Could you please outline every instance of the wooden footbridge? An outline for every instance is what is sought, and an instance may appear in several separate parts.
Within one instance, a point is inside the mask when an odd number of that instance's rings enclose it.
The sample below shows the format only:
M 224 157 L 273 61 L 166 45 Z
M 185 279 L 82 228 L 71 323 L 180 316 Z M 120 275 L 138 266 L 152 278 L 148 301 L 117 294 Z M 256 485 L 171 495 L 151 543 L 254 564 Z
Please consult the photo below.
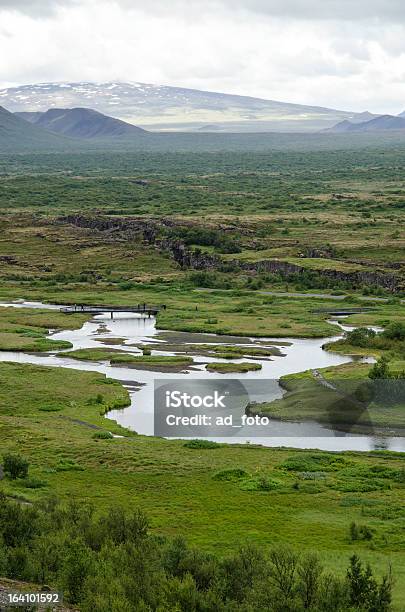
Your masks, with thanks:
M 328 314 L 334 316 L 339 316 L 355 314 L 371 312 L 375 310 L 373 307 L 342 307 L 337 309 L 329 308 L 313 310 L 312 312 L 318 314 Z
M 82 313 L 100 314 L 109 313 L 111 314 L 111 319 L 113 319 L 115 313 L 134 313 L 144 315 L 149 317 L 157 315 L 160 310 L 165 310 L 167 305 L 161 305 L 159 306 L 143 303 L 132 306 L 122 306 L 100 305 L 77 304 L 73 305 L 65 306 L 60 309 L 60 312 L 67 314 Z

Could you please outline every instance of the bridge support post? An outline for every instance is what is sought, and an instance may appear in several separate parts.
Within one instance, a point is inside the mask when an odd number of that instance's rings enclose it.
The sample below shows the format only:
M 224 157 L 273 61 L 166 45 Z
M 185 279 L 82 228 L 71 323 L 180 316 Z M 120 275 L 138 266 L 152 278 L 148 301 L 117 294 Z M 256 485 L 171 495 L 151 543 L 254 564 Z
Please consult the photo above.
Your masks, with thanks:
M 111 311 L 111 320 L 113 320 L 113 311 Z

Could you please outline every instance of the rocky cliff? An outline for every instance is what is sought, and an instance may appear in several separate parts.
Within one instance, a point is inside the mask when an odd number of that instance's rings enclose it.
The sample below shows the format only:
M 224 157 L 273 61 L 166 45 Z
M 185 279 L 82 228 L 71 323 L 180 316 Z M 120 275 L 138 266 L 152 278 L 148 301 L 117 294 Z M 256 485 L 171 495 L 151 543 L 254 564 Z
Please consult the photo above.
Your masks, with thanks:
M 76 214 L 58 218 L 57 223 L 68 223 L 76 226 L 106 233 L 113 240 L 141 240 L 158 249 L 167 252 L 178 264 L 183 269 L 212 270 L 221 268 L 225 263 L 229 267 L 252 275 L 259 274 L 277 273 L 286 278 L 293 274 L 299 274 L 309 271 L 305 267 L 280 260 L 264 260 L 253 262 L 246 262 L 235 259 L 224 262 L 219 255 L 204 252 L 198 249 L 189 247 L 181 240 L 165 235 L 164 228 L 173 228 L 182 224 L 176 220 L 166 218 L 158 219 L 136 218 L 89 217 Z M 318 275 L 334 280 L 347 282 L 354 286 L 368 285 L 381 287 L 394 293 L 404 288 L 400 276 L 382 271 L 365 270 L 346 272 L 333 269 L 315 270 Z

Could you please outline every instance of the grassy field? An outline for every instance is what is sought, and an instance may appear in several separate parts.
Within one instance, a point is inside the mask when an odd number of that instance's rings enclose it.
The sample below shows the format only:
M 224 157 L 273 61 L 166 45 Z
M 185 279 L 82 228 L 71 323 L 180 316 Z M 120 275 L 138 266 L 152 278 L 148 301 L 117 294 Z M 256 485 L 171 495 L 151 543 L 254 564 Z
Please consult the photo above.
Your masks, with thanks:
M 64 315 L 57 311 L 37 309 L 18 309 L 11 307 L 0 307 L 0 351 L 49 352 L 73 347 L 70 342 L 55 340 L 48 336 L 48 330 L 79 329 L 88 318 L 84 315 L 74 315 L 70 320 Z
M 106 409 L 126 405 L 128 396 L 121 386 L 99 374 L 47 367 L 2 363 L 0 369 L 2 392 L 0 399 L 0 418 L 2 438 L 2 452 L 19 451 L 30 461 L 32 477 L 41 483 L 36 489 L 28 488 L 18 481 L 3 480 L 0 487 L 9 495 L 33 501 L 54 493 L 66 500 L 73 498 L 88 501 L 101 508 L 120 503 L 127 507 L 139 506 L 147 512 L 157 533 L 186 536 L 190 542 L 222 554 L 245 542 L 264 544 L 288 543 L 300 550 L 317 550 L 327 566 L 343 571 L 349 555 L 356 551 L 383 572 L 392 560 L 396 579 L 395 594 L 397 602 L 405 600 L 405 566 L 402 551 L 405 542 L 403 528 L 404 516 L 403 505 L 405 464 L 403 455 L 384 452 L 364 453 L 326 453 L 243 446 L 222 445 L 209 449 L 187 447 L 187 443 L 133 435 L 102 416 Z M 348 535 L 351 521 L 367 525 L 374 534 L 370 541 L 352 543 Z M 110 431 L 125 437 L 110 439 L 95 439 L 96 431 Z M 235 478 L 225 472 L 239 467 L 243 475 Z
M 224 335 L 229 334 L 241 336 L 265 336 L 277 338 L 301 337 L 306 338 L 331 336 L 336 335 L 337 327 L 328 322 L 329 314 L 313 312 L 319 309 L 335 309 L 340 306 L 333 300 L 304 297 L 279 297 L 264 295 L 260 291 L 218 290 L 210 292 L 201 292 L 189 286 L 173 283 L 145 284 L 143 283 L 124 290 L 115 286 L 111 287 L 95 284 L 92 289 L 83 285 L 55 287 L 7 286 L 0 287 L 0 300 L 6 300 L 15 297 L 41 300 L 51 303 L 76 303 L 130 305 L 146 302 L 166 305 L 166 309 L 159 312 L 157 319 L 157 328 L 177 331 L 214 333 Z M 405 319 L 405 306 L 395 301 L 391 304 L 376 303 L 372 311 L 351 316 L 346 320 L 350 324 L 386 325 L 389 321 Z M 344 303 L 345 308 L 362 306 L 356 299 L 348 297 Z M 68 327 L 72 316 L 61 315 Z
M 1 221 L 0 259 L 4 265 L 0 274 L 7 282 L 26 282 L 31 279 L 38 284 L 125 284 L 147 280 L 184 278 L 185 272 L 161 246 L 166 238 L 181 237 L 190 248 L 217 254 L 226 273 L 218 277 L 216 285 L 254 288 L 255 284 L 283 287 L 288 284 L 293 288 L 343 291 L 352 290 L 387 294 L 383 284 L 367 276 L 371 271 L 395 279 L 397 295 L 404 292 L 403 254 L 405 238 L 401 223 L 405 192 L 398 167 L 393 167 L 392 151 L 384 153 L 368 150 L 356 155 L 352 152 L 344 170 L 337 165 L 343 158 L 336 152 L 310 153 L 304 157 L 293 154 L 252 154 L 247 167 L 242 169 L 240 156 L 230 152 L 216 158 L 217 171 L 212 171 L 213 155 L 152 157 L 130 156 L 118 167 L 116 156 L 59 156 L 54 160 L 38 157 L 14 159 L 3 158 L 4 172 L 0 175 L 1 189 L 0 206 L 4 211 Z M 157 238 L 146 245 L 143 236 L 74 226 L 63 217 L 74 213 L 117 221 L 125 219 L 158 222 Z M 270 260 L 300 266 L 306 274 L 271 274 L 232 268 L 233 262 L 253 265 Z M 329 278 L 327 272 L 341 273 Z M 152 164 L 159 163 L 158 172 Z
M 177 344 L 176 332 L 187 332 L 190 344 L 184 356 L 127 355 L 103 348 L 63 353 L 76 359 L 103 359 L 152 369 L 188 367 L 195 350 L 216 358 L 269 358 L 277 349 L 226 348 L 227 336 L 286 338 L 319 338 L 337 336 L 338 329 L 320 309 L 367 306 L 374 310 L 349 316 L 345 324 L 386 326 L 392 321 L 405 321 L 404 232 L 402 222 L 405 199 L 405 147 L 364 139 L 364 147 L 345 148 L 339 138 L 318 144 L 319 138 L 295 141 L 292 135 L 270 150 L 243 151 L 235 141 L 235 150 L 200 150 L 173 153 L 147 152 L 20 156 L 0 156 L 0 301 L 26 299 L 58 304 L 165 305 L 156 318 L 158 330 L 173 330 L 168 352 Z M 127 406 L 130 398 L 124 388 L 98 373 L 2 362 L 0 366 L 0 401 L 1 453 L 19 452 L 30 461 L 30 481 L 2 479 L 0 487 L 7 495 L 31 503 L 55 494 L 63 500 L 84 500 L 103 510 L 117 504 L 144 509 L 150 517 L 154 532 L 172 536 L 185 535 L 191 543 L 224 556 L 246 541 L 262 545 L 289 544 L 299 551 L 318 551 L 326 566 L 343 574 L 350 555 L 356 551 L 382 575 L 391 561 L 395 572 L 395 611 L 401 612 L 405 600 L 404 521 L 405 455 L 381 451 L 369 453 L 330 453 L 231 445 L 204 446 L 132 434 L 104 416 L 107 411 Z M 0 350 L 44 352 L 71 346 L 51 339 L 48 330 L 79 329 L 87 320 L 86 315 L 66 315 L 52 310 L 0 308 Z M 337 413 L 325 408 L 323 416 L 314 404 L 313 372 L 287 378 L 288 394 L 269 408 L 277 418 L 321 420 Z M 365 378 L 370 365 L 351 364 L 321 371 L 325 381 Z M 363 349 L 341 342 L 331 347 L 338 352 L 381 355 L 379 349 Z M 366 526 L 372 538 L 351 541 L 350 523 Z M 192 336 L 198 332 L 223 335 L 212 347 L 192 345 L 212 338 Z M 88 216 L 86 228 L 66 219 L 66 214 Z M 390 416 L 381 409 L 370 416 L 383 427 Z M 209 366 L 229 371 L 246 365 L 226 362 Z M 345 295 L 341 301 L 311 296 L 307 293 Z M 396 411 L 390 425 L 404 426 L 402 411 Z M 269 295 L 265 292 L 299 293 L 301 297 Z M 385 298 L 379 302 L 362 302 L 366 296 Z M 389 364 L 400 370 L 402 362 L 398 357 Z M 141 223 L 143 230 L 125 228 Z
M 115 352 L 110 349 L 97 348 L 95 349 L 79 349 L 58 354 L 62 357 L 67 357 L 84 361 L 109 361 L 112 365 L 119 364 L 123 364 L 133 366 L 139 365 L 184 367 L 193 364 L 193 359 L 185 356 L 144 355 L 135 355 L 116 350 Z
M 383 322 L 384 330 L 380 332 L 360 327 L 345 333 L 342 338 L 324 345 L 324 350 L 355 356 L 371 356 L 377 359 L 376 365 L 354 362 L 318 370 L 310 370 L 282 377 L 281 384 L 287 391 L 282 398 L 273 402 L 251 405 L 251 413 L 263 413 L 282 420 L 297 421 L 315 421 L 334 426 L 345 431 L 362 433 L 366 432 L 404 436 L 405 429 L 405 327 L 402 321 L 398 319 L 394 322 L 389 320 Z
M 245 372 L 261 370 L 262 367 L 261 364 L 257 364 L 249 362 L 231 363 L 213 362 L 206 365 L 206 369 L 211 372 L 222 373 L 245 373 Z
M 402 385 L 402 400 L 392 403 L 387 403 L 388 387 L 384 400 L 371 398 L 371 394 L 376 391 L 367 377 L 371 365 L 351 363 L 324 369 L 315 372 L 311 371 L 282 377 L 281 382 L 286 392 L 283 398 L 269 403 L 262 403 L 250 406 L 251 414 L 264 414 L 280 420 L 309 422 L 316 421 L 340 430 L 353 433 L 366 433 L 378 435 L 405 435 L 405 425 L 404 394 Z M 333 385 L 333 389 L 322 385 L 323 380 Z M 394 391 L 395 382 L 390 390 Z
M 29 284 L 13 284 L 3 285 L 0 289 L 0 300 L 8 300 L 14 298 L 22 298 L 40 300 L 51 303 L 78 303 L 124 305 L 131 305 L 145 302 L 155 304 L 166 304 L 166 309 L 160 311 L 157 320 L 157 328 L 179 331 L 215 333 L 224 335 L 229 334 L 244 336 L 266 336 L 278 338 L 301 337 L 306 338 L 331 336 L 336 334 L 336 326 L 327 322 L 329 314 L 313 312 L 318 309 L 337 309 L 336 302 L 332 300 L 312 298 L 275 297 L 263 294 L 259 291 L 251 291 L 241 290 L 201 292 L 188 285 L 173 282 L 153 284 L 141 283 L 135 284 L 128 289 L 96 283 L 91 286 L 79 284 L 51 286 L 33 286 Z M 402 304 L 395 303 L 389 304 L 376 304 L 373 312 L 353 316 L 348 322 L 365 323 L 379 325 L 390 320 L 402 319 L 405 308 Z M 358 307 L 359 303 L 354 299 L 348 298 L 345 302 L 345 307 L 353 306 Z M 72 315 L 62 315 L 68 327 Z
M 288 209 L 277 212 L 242 214 L 237 217 L 212 212 L 206 222 L 183 213 L 172 216 L 172 227 L 161 226 L 161 238 L 179 236 L 191 241 L 190 246 L 218 254 L 225 264 L 236 259 L 244 263 L 277 260 L 301 266 L 312 273 L 333 270 L 350 273 L 375 270 L 403 278 L 400 263 L 405 240 L 401 227 L 401 211 L 390 211 L 387 203 L 373 218 L 364 217 L 361 210 L 336 207 L 329 209 L 295 212 Z M 120 236 L 110 232 L 95 232 L 85 228 L 76 227 L 58 219 L 53 208 L 46 212 L 7 212 L 2 216 L 1 227 L 0 256 L 4 264 L 2 276 L 24 280 L 29 275 L 49 282 L 99 280 L 123 282 L 133 279 L 139 280 L 160 277 L 170 278 L 180 273 L 179 268 L 169 256 L 152 245 L 143 245 L 137 236 Z M 131 217 L 136 219 L 153 220 L 160 219 L 159 215 L 146 214 Z M 231 253 L 222 252 L 225 236 L 232 246 Z M 317 282 L 320 289 L 322 279 L 313 278 L 312 283 Z M 109 215 L 110 220 L 120 220 L 121 216 Z M 189 227 L 199 230 L 190 234 Z M 218 228 L 223 231 L 217 237 Z M 209 246 L 211 238 L 214 246 Z M 303 282 L 296 278 L 295 283 Z M 345 288 L 343 281 L 340 288 Z
M 94 285 L 92 292 L 88 287 L 57 288 L 51 287 L 14 289 L 10 287 L 0 289 L 0 299 L 9 299 L 14 291 L 14 296 L 43 300 L 50 303 L 84 303 L 130 305 L 145 301 L 150 303 L 163 303 L 168 307 L 159 313 L 157 320 L 157 328 L 179 331 L 231 334 L 245 336 L 300 337 L 321 337 L 335 334 L 336 327 L 326 322 L 326 315 L 317 315 L 310 312 L 314 306 L 327 306 L 322 300 L 291 300 L 287 298 L 275 298 L 255 293 L 231 292 L 216 292 L 204 294 L 186 287 L 166 285 L 134 287 L 128 290 L 123 290 Z M 71 315 L 64 317 L 66 326 L 70 320 Z

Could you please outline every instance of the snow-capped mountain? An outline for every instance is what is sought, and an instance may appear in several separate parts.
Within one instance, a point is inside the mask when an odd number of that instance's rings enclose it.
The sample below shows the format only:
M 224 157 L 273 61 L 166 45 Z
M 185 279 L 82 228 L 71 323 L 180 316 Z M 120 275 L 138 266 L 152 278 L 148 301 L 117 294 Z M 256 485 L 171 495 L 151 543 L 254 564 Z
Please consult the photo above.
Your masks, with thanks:
M 28 85 L 0 90 L 0 104 L 14 112 L 31 111 L 46 111 L 50 108 L 62 108 L 87 107 L 147 129 L 166 130 L 233 131 L 314 131 L 331 126 L 344 119 L 355 120 L 358 114 L 319 107 L 300 105 L 242 96 L 174 87 L 139 83 L 110 82 L 104 83 L 78 82 L 80 83 L 47 83 Z

